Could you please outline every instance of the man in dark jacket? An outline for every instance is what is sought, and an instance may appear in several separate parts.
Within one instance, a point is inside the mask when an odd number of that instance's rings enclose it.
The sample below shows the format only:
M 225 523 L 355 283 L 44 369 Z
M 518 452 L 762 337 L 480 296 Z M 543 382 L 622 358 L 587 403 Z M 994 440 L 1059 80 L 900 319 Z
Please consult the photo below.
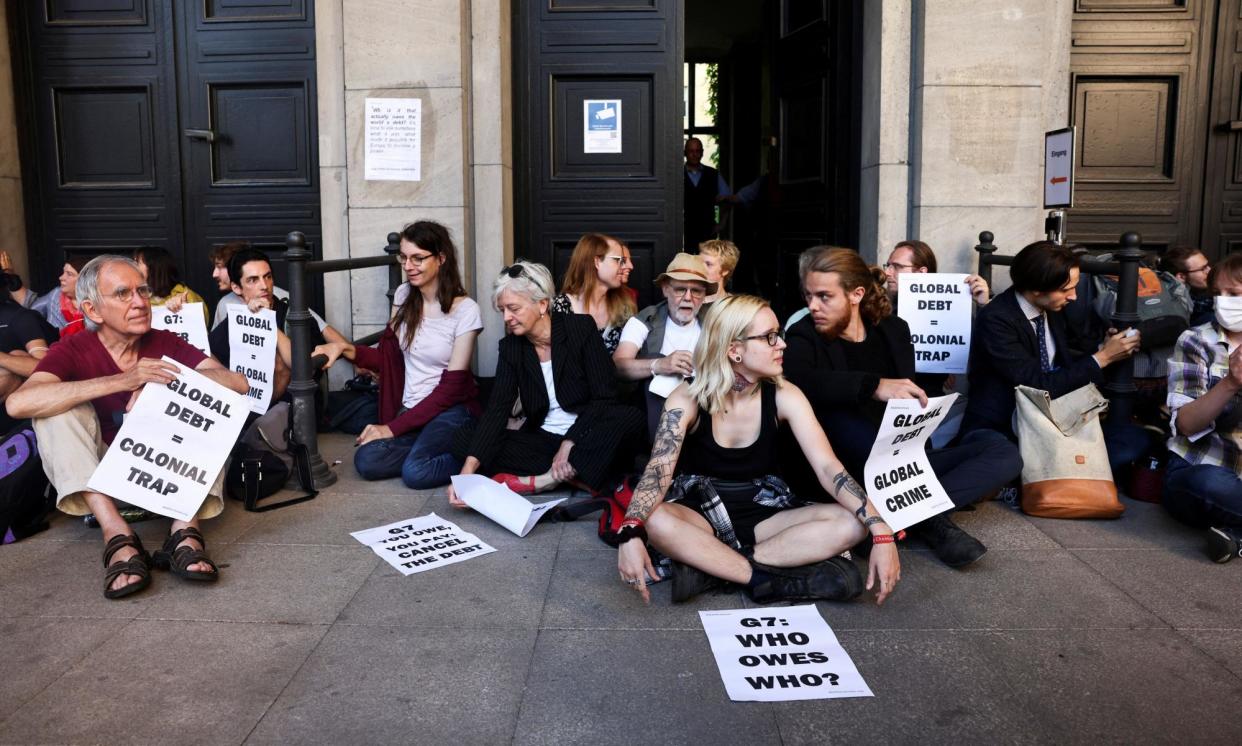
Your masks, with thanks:
M 789 328 L 784 363 L 786 377 L 805 392 L 838 457 L 853 477 L 861 481 L 865 464 L 877 435 L 889 399 L 916 398 L 926 406 L 927 395 L 914 381 L 914 352 L 907 323 L 892 314 L 883 274 L 868 267 L 854 251 L 824 246 L 807 250 L 800 259 L 800 272 L 810 314 Z M 981 433 L 954 447 L 929 451 L 929 462 L 953 504 L 961 508 L 990 496 L 1019 475 L 1022 463 L 1015 446 L 997 433 Z M 954 568 L 970 564 L 987 552 L 983 544 L 955 525 L 943 512 L 912 527 L 942 561 Z M 791 475 L 800 486 L 807 480 Z

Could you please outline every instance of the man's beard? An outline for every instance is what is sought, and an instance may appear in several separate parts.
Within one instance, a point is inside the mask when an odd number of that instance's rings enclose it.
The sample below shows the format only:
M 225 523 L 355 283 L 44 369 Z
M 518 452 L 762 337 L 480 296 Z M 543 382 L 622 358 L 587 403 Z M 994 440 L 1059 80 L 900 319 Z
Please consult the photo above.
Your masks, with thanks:
M 823 326 L 815 325 L 815 331 L 827 340 L 831 341 L 837 339 L 849 324 L 850 318 L 847 314 L 838 319 L 829 321 L 827 325 Z

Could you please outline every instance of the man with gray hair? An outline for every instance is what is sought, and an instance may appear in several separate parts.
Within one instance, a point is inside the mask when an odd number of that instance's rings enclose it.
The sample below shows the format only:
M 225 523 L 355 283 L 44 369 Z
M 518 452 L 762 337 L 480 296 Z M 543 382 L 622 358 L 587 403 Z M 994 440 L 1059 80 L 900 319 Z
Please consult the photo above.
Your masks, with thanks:
M 151 329 L 150 289 L 137 265 L 127 257 L 108 255 L 93 258 L 81 271 L 76 291 L 89 330 L 54 344 L 25 383 L 6 400 L 9 414 L 16 418 L 31 418 L 38 442 L 48 445 L 41 452 L 45 470 L 58 495 L 57 508 L 71 515 L 95 514 L 104 537 L 105 597 L 113 599 L 136 593 L 149 585 L 151 558 L 121 516 L 113 497 L 90 490 L 87 484 L 105 450 L 120 429 L 122 418 L 146 383 L 168 384 L 175 379 L 176 367 L 162 360 L 164 355 L 241 394 L 249 389 L 245 377 L 228 370 L 171 332 Z M 153 561 L 187 580 L 215 581 L 219 570 L 207 555 L 198 520 L 216 516 L 223 510 L 221 480 L 219 476 L 193 521 L 173 521 L 171 534 Z

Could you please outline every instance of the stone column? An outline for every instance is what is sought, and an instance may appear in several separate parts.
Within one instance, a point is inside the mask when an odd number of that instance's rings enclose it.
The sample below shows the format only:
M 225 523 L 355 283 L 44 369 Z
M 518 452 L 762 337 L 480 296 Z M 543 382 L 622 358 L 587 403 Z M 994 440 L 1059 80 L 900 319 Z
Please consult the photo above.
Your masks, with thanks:
M 12 4 L 0 5 L 0 250 L 8 251 L 16 271 L 29 283 L 30 279 L 27 242 L 14 94 L 7 10 Z

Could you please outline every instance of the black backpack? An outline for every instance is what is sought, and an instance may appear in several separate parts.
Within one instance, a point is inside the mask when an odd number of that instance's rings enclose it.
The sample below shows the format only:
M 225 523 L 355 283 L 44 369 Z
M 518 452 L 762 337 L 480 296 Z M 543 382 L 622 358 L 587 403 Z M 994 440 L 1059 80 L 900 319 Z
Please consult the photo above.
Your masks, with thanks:
M 54 508 L 56 495 L 44 471 L 34 434 L 27 420 L 0 440 L 0 544 L 12 543 L 47 529 L 49 516 Z

